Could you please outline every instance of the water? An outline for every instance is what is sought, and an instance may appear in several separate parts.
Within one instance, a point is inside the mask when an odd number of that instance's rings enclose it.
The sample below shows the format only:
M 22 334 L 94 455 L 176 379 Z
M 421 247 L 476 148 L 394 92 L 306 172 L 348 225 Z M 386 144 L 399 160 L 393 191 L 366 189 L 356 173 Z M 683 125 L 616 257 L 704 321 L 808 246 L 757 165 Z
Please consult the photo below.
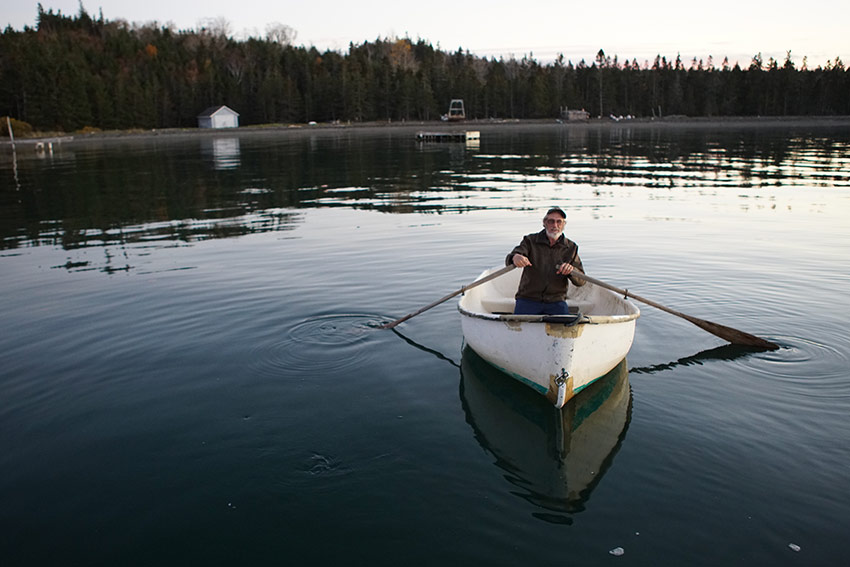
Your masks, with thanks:
M 480 146 L 416 144 L 410 128 L 74 141 L 40 155 L 25 147 L 2 157 L 0 296 L 0 555 L 3 565 L 370 564 L 595 564 L 614 560 L 608 551 L 623 547 L 620 563 L 634 565 L 842 564 L 850 521 L 850 389 L 846 317 L 850 262 L 850 136 L 847 129 L 802 124 L 788 127 L 483 127 Z M 375 328 L 460 288 L 485 268 L 499 264 L 524 233 L 536 231 L 550 203 L 569 210 L 567 234 L 578 242 L 589 274 L 689 314 L 725 324 L 779 342 L 781 350 L 763 353 L 732 347 L 681 319 L 643 305 L 633 348 L 624 364 L 560 412 L 465 349 L 453 300 L 386 332 Z

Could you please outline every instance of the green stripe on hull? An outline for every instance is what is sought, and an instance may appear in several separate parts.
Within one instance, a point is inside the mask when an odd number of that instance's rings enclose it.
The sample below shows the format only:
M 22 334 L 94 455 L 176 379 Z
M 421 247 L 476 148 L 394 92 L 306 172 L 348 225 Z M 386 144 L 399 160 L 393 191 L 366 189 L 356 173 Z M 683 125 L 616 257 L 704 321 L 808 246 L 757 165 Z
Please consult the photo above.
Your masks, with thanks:
M 530 387 L 544 395 L 548 393 L 548 388 L 544 387 L 539 384 L 520 375 L 507 370 L 497 365 L 491 364 L 491 365 L 507 375 Z M 589 386 L 603 376 L 600 376 L 583 385 L 573 389 L 573 395 L 577 394 Z

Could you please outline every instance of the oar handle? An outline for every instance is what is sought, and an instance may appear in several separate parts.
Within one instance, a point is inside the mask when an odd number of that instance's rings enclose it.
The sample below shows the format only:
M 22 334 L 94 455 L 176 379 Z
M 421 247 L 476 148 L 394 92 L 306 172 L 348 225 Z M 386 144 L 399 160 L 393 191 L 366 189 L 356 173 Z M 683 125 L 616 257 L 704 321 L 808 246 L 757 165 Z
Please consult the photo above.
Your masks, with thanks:
M 420 309 L 401 318 L 381 326 L 382 329 L 391 329 L 399 324 L 436 306 L 470 289 L 492 280 L 509 272 L 516 267 L 512 264 L 504 267 L 467 285 Z

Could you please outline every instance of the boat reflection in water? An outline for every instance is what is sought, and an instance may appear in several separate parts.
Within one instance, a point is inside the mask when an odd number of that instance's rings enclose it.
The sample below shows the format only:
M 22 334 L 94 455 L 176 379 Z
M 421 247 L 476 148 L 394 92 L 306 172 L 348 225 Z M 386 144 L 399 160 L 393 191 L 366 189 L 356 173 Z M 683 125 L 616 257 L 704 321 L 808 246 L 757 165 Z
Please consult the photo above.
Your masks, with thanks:
M 559 523 L 572 523 L 569 515 L 583 510 L 591 492 L 610 466 L 625 436 L 631 413 L 631 396 L 625 359 L 608 373 L 581 392 L 560 410 L 554 409 L 549 401 L 493 367 L 468 347 L 464 349 L 461 365 L 460 396 L 468 423 L 472 426 L 477 440 L 485 450 L 496 458 L 495 464 L 506 472 L 505 478 L 517 489 L 514 493 L 546 511 L 533 514 L 542 520 Z

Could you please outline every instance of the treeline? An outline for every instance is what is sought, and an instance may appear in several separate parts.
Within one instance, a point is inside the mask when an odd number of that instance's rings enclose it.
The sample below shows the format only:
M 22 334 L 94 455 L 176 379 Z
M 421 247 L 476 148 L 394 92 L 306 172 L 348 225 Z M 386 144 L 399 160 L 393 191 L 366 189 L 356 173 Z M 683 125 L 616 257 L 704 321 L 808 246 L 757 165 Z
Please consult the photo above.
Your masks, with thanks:
M 39 8 L 36 27 L 18 31 L 8 27 L 0 36 L 0 115 L 8 115 L 39 130 L 75 131 L 87 127 L 106 129 L 193 127 L 198 114 L 209 106 L 225 104 L 239 112 L 241 125 L 297 122 L 435 120 L 446 113 L 450 99 L 463 98 L 468 118 L 556 118 L 563 108 L 587 110 L 591 116 L 737 116 L 850 115 L 850 75 L 839 58 L 810 70 L 805 59 L 798 69 L 788 53 L 784 63 L 756 55 L 746 68 L 724 62 L 657 58 L 653 62 L 619 61 L 600 50 L 594 61 L 575 64 L 560 57 L 551 64 L 542 64 L 531 58 L 481 58 L 464 51 L 442 52 L 424 40 L 384 39 L 349 46 L 347 54 L 291 45 L 286 34 L 236 41 L 221 30 L 209 29 L 178 31 L 154 25 L 139 26 L 92 17 L 82 8 L 74 18 Z

